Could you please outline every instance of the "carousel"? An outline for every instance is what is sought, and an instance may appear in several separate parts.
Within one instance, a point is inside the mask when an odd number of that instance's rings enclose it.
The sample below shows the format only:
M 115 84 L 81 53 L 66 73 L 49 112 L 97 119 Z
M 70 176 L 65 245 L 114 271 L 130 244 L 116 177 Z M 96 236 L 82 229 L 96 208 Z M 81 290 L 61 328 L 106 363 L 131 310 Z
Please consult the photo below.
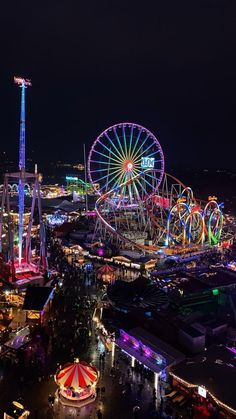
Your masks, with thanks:
M 77 407 L 81 407 L 85 405 L 94 401 L 96 397 L 96 385 L 98 381 L 99 377 L 99 372 L 96 367 L 83 361 L 79 361 L 77 358 L 74 363 L 69 363 L 65 365 L 56 373 L 55 377 L 55 381 L 59 388 L 57 391 L 57 395 L 59 400 L 63 405 Z
M 114 282 L 115 278 L 115 272 L 116 270 L 112 267 L 106 264 L 106 265 L 101 266 L 97 271 L 97 279 L 102 281 L 105 282 L 111 283 Z

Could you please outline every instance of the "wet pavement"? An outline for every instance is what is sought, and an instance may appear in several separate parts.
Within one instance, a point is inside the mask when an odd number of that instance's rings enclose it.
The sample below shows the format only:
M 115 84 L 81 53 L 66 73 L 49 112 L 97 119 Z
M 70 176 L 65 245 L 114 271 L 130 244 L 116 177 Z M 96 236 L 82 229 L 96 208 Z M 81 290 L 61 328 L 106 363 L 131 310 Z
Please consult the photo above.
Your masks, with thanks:
M 153 400 L 154 378 L 148 379 L 136 372 L 131 370 L 125 359 L 119 359 L 119 363 L 116 367 L 115 374 L 111 374 L 111 369 L 120 355 L 120 351 L 117 347 L 114 356 L 110 353 L 106 355 L 104 364 L 99 356 L 105 349 L 101 341 L 97 342 L 96 331 L 97 323 L 91 320 L 95 308 L 85 311 L 85 317 L 88 327 L 91 328 L 91 333 L 89 345 L 74 350 L 76 346 L 73 341 L 66 340 L 66 346 L 62 343 L 61 347 L 57 348 L 54 356 L 47 354 L 43 373 L 39 375 L 35 358 L 27 360 L 28 370 L 27 376 L 21 380 L 21 376 L 17 375 L 17 364 L 10 366 L 0 383 L 0 412 L 2 413 L 12 400 L 22 397 L 26 407 L 31 411 L 30 418 L 40 419 L 47 418 L 79 418 L 84 419 L 89 418 L 93 419 L 97 418 L 97 410 L 101 410 L 103 419 L 125 419 L 136 417 L 146 419 L 155 417 L 160 405 L 160 394 L 157 392 L 157 398 Z M 99 393 L 95 401 L 85 407 L 78 409 L 70 407 L 64 407 L 57 400 L 52 408 L 48 405 L 48 394 L 55 394 L 57 387 L 53 378 L 60 361 L 62 365 L 78 356 L 82 360 L 94 364 L 100 372 L 100 377 L 97 387 L 105 387 L 105 392 Z M 65 321 L 65 328 L 71 332 L 76 312 L 72 296 L 77 292 L 81 297 L 86 296 L 91 300 L 94 296 L 98 297 L 105 291 L 85 279 L 79 288 L 67 284 L 65 289 L 71 289 L 72 293 L 64 296 L 61 301 L 69 307 L 68 312 L 62 306 L 55 322 Z M 139 406 L 138 416 L 134 416 L 133 407 Z M 55 342 L 64 342 L 59 334 Z M 42 357 L 44 357 L 43 342 L 40 348 Z M 71 345 L 73 345 L 73 352 L 70 352 Z M 47 349 L 51 345 L 47 344 Z

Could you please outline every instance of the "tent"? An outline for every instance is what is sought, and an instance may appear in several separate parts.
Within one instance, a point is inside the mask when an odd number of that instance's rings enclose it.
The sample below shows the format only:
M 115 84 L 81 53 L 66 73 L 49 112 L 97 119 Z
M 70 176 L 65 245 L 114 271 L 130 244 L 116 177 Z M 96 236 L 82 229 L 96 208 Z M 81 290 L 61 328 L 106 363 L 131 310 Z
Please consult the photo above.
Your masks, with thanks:
M 104 265 L 97 270 L 97 279 L 103 280 L 105 282 L 110 282 L 114 281 L 115 277 L 115 269 L 112 267 L 106 264 L 107 265 Z

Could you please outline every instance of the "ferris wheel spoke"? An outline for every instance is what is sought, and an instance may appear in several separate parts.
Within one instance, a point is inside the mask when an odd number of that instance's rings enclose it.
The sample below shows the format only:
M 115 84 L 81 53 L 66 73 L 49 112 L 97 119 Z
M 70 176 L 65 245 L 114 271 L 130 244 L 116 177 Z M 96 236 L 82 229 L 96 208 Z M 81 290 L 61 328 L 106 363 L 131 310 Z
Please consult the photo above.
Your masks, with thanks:
M 154 179 L 158 182 L 156 183 L 159 183 L 160 177 L 157 179 L 157 177 L 152 175 L 153 174 L 151 174 L 147 172 L 145 174 L 152 179 Z M 161 174 L 163 172 L 160 170 L 155 169 L 157 170 L 155 171 Z
M 143 177 L 140 179 L 139 180 L 140 176 L 139 177 L 140 173 L 139 172 L 134 170 L 134 172 L 135 176 L 136 176 L 134 181 L 137 181 L 141 187 L 144 192 L 145 195 L 147 195 L 147 188 L 146 190 L 143 184 L 142 185 L 142 180 L 144 180 Z
M 135 142 L 135 143 L 133 147 L 133 150 L 131 154 L 131 159 L 133 159 L 133 155 L 139 142 L 142 131 L 140 128 Z
M 127 158 L 128 156 L 127 143 L 126 138 L 125 125 L 122 126 L 122 130 L 124 141 L 125 151 Z
M 118 176 L 114 183 L 114 185 L 112 187 L 113 190 L 117 187 L 122 183 L 122 178 L 123 174 L 123 173 L 119 175 L 121 176 Z
M 154 176 L 147 172 L 145 172 L 145 176 L 147 175 L 148 176 L 157 183 L 156 184 L 156 185 L 151 184 L 144 176 L 144 178 L 143 178 L 146 183 L 154 190 L 156 190 L 158 187 L 159 179 L 156 178 L 156 176 Z
M 143 191 L 146 197 L 147 193 L 147 192 L 144 187 L 140 181 L 138 177 L 134 180 L 140 185 L 140 186 Z
M 118 164 L 116 159 L 115 159 L 112 157 L 100 152 L 96 150 L 93 150 L 94 152 L 106 158 L 107 158 L 108 162 L 110 159 L 116 162 L 116 164 Z
M 126 157 L 123 155 L 122 154 L 118 149 L 116 146 L 114 141 L 112 141 L 106 131 L 105 135 L 106 137 L 109 141 L 112 146 L 113 146 L 120 157 L 122 159 Z
M 125 184 L 121 191 L 121 193 L 122 197 L 121 197 L 123 200 L 123 205 L 124 203 L 124 198 L 125 200 L 127 186 Z
M 100 191 L 104 189 L 106 187 L 113 181 L 118 178 L 120 178 L 118 177 L 122 175 L 116 174 L 115 176 L 111 177 L 111 179 L 105 184 L 100 188 Z
M 106 175 L 101 177 L 97 179 L 96 178 L 96 182 L 98 182 L 109 177 L 110 176 L 111 176 L 109 173 L 107 174 Z M 111 173 L 113 174 L 117 172 L 120 172 L 120 170 L 118 169 L 114 171 Z
M 145 155 L 149 149 L 155 145 L 155 141 L 154 141 L 146 148 L 145 149 Z M 140 151 L 142 147 L 141 145 L 140 148 L 138 151 Z M 158 149 L 157 153 L 159 151 Z M 150 155 L 147 156 L 150 157 Z
M 154 156 L 154 155 L 159 153 L 160 155 L 161 153 L 161 151 L 159 149 L 157 150 L 147 156 L 150 157 Z M 158 161 L 161 162 L 162 162 L 162 158 L 161 160 Z
M 132 194 L 131 184 L 128 184 L 128 190 L 130 202 L 132 204 L 133 197 Z
M 105 171 L 107 171 L 107 168 L 102 168 L 104 169 L 90 170 L 90 173 L 95 173 Z
M 145 183 L 146 181 L 146 184 L 150 186 L 153 191 L 157 188 L 158 187 L 156 187 L 149 182 L 144 176 L 143 179 Z M 156 181 L 156 178 L 153 177 L 152 179 Z
M 135 159 L 138 154 L 148 139 L 150 135 L 149 133 L 148 133 L 144 140 L 138 149 L 135 153 L 132 158 Z
M 118 159 L 121 163 L 122 161 L 122 159 L 114 153 L 111 149 L 112 148 L 109 148 L 103 143 L 99 140 L 98 141 L 102 146 L 103 147 L 109 152 L 109 158 L 111 158 L 110 155 L 111 154 L 117 158 L 115 159 Z
M 129 148 L 129 155 L 131 156 L 132 145 L 133 137 L 133 130 L 134 128 L 132 124 L 131 129 L 130 135 Z
M 138 195 L 139 200 L 141 200 L 141 198 L 137 187 L 135 182 L 134 181 L 134 186 L 133 184 L 137 197 Z
M 126 157 L 124 153 L 124 149 L 121 144 L 119 136 L 116 130 L 116 127 L 114 127 L 113 130 L 118 143 L 122 154 L 124 159 L 126 159 Z
M 107 170 L 108 162 L 106 161 L 90 160 L 90 162 L 95 163 L 100 165 L 101 164 L 106 165 L 106 169 L 104 170 Z M 119 167 L 121 166 L 120 163 L 117 163 L 109 162 L 110 167 L 111 166 L 115 166 Z

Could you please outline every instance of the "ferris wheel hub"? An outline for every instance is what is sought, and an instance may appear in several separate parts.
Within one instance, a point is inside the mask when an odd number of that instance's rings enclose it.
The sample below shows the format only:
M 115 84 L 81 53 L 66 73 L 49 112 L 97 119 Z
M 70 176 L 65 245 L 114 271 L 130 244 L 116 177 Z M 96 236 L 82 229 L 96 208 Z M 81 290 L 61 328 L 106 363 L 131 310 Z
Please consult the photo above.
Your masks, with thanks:
M 132 161 L 126 161 L 124 165 L 126 171 L 128 172 L 132 172 L 133 168 L 133 164 Z

